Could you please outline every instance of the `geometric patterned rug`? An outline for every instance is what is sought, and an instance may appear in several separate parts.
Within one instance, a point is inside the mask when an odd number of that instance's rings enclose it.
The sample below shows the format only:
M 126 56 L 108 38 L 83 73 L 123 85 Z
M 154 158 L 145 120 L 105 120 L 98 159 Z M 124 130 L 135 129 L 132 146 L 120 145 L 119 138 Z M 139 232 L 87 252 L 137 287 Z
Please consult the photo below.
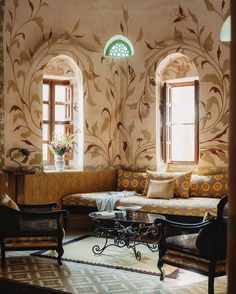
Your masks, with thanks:
M 0 269 L 0 276 L 27 283 L 69 292 L 72 293 L 95 294 L 99 293 L 104 294 L 112 293 L 116 294 L 203 294 L 207 294 L 207 278 L 186 271 L 179 279 L 170 279 L 166 278 L 162 283 L 157 276 L 148 275 L 96 266 L 64 261 L 62 266 L 58 266 L 57 261 L 50 259 L 30 256 L 25 252 L 8 252 L 6 261 L 7 263 L 6 269 Z M 215 294 L 226 294 L 226 277 L 215 278 Z
M 136 250 L 141 253 L 141 260 L 137 260 L 132 249 L 125 247 L 120 248 L 114 245 L 114 239 L 108 239 L 108 247 L 104 250 L 102 254 L 95 254 L 91 251 L 94 245 L 99 246 L 101 249 L 105 243 L 105 238 L 90 236 L 92 235 L 84 235 L 63 243 L 64 252 L 62 260 L 105 267 L 130 271 L 160 276 L 160 272 L 157 266 L 157 261 L 158 253 L 150 251 L 150 249 L 143 245 L 137 245 Z M 165 271 L 166 277 L 172 278 L 176 279 L 179 274 L 183 271 L 173 266 L 165 265 Z M 49 250 L 50 251 L 38 251 L 32 254 L 34 256 L 39 256 L 56 259 L 57 257 L 57 252 Z

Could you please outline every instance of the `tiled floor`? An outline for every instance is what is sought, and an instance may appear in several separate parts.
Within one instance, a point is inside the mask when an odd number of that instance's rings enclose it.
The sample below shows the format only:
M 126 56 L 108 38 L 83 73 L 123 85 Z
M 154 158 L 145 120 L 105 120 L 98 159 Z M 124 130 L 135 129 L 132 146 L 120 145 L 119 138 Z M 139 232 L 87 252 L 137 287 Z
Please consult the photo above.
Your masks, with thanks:
M 56 289 L 65 290 L 74 293 L 85 293 L 87 294 L 102 293 L 142 294 L 146 294 L 153 293 L 160 294 L 164 293 L 169 294 L 203 294 L 207 293 L 207 278 L 202 276 L 185 270 L 177 279 L 167 279 L 163 282 L 159 281 L 159 277 L 120 270 L 107 268 L 98 266 L 94 266 L 64 261 L 62 267 L 58 266 L 56 261 L 51 259 L 29 256 L 28 252 L 21 253 L 17 252 L 11 252 L 7 254 L 7 261 L 8 265 L 5 270 L 0 270 L 0 276 L 2 276 L 21 281 L 34 284 Z M 221 294 L 226 293 L 226 277 L 222 277 L 215 279 L 215 294 Z M 76 233 L 72 232 L 68 235 L 67 240 L 76 237 L 85 232 Z

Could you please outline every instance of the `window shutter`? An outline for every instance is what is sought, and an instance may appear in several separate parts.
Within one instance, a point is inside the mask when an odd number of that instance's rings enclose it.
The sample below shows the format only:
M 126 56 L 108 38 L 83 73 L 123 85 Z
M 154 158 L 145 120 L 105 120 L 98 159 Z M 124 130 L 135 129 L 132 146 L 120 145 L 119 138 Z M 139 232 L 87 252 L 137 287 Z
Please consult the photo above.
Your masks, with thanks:
M 73 87 L 72 85 L 68 85 L 66 88 L 66 97 L 65 108 L 66 106 L 65 113 L 65 117 L 66 121 L 71 122 L 72 122 L 73 116 Z
M 196 145 L 195 154 L 195 162 L 198 162 L 199 158 L 199 80 L 194 80 L 194 84 L 195 88 L 194 90 L 195 100 L 195 147 Z

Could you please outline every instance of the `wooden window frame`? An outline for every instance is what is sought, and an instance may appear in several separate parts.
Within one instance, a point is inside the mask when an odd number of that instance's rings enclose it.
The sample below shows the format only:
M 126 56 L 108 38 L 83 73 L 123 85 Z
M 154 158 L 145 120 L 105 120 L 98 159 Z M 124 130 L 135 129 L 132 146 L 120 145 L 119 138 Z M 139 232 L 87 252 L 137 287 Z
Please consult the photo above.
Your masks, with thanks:
M 166 83 L 165 81 L 163 88 L 163 99 L 161 107 L 162 121 L 162 137 L 161 135 L 162 156 L 165 163 L 172 165 L 190 165 L 197 164 L 199 159 L 199 83 L 198 79 L 193 81 Z M 170 103 L 169 101 L 170 93 L 167 92 L 171 90 L 170 89 L 174 87 L 192 86 L 194 85 L 195 108 L 195 112 L 194 129 L 195 129 L 194 136 L 194 161 L 171 161 L 173 160 L 168 161 L 169 157 L 171 160 L 171 149 L 168 145 L 168 139 L 170 142 L 171 134 L 172 129 L 170 123 L 168 126 L 168 121 L 171 121 L 171 119 L 168 120 L 168 116 L 170 115 L 169 107 L 168 103 Z
M 49 101 L 44 101 L 43 99 L 43 104 L 48 104 L 49 106 L 49 115 L 48 120 L 43 120 L 43 125 L 48 125 L 48 140 L 43 140 L 43 144 L 49 144 L 50 141 L 52 141 L 55 128 L 55 125 L 64 125 L 65 129 L 65 133 L 73 133 L 73 87 L 70 81 L 68 80 L 59 80 L 47 79 L 43 79 L 43 85 L 45 84 L 49 85 Z M 61 85 L 68 86 L 68 90 L 66 91 L 71 91 L 70 96 L 69 94 L 70 98 L 69 100 L 67 95 L 66 98 L 66 102 L 56 102 L 55 99 L 55 88 L 57 85 Z M 70 118 L 69 116 L 67 120 L 61 121 L 56 121 L 55 118 L 55 105 L 65 105 L 66 109 L 66 114 L 70 113 Z M 48 160 L 43 161 L 44 165 L 52 165 L 54 162 L 54 155 L 49 150 L 48 155 Z M 64 164 L 68 165 L 70 159 L 71 161 L 72 157 L 72 154 L 66 155 Z

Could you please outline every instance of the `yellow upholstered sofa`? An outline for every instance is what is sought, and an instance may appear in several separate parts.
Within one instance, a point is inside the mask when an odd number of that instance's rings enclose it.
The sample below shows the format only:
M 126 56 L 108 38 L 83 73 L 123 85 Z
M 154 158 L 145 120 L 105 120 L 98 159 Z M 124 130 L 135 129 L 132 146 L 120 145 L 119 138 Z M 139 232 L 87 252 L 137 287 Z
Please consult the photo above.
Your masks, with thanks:
M 118 169 L 117 176 L 117 191 L 135 191 L 134 195 L 122 198 L 115 203 L 115 207 L 122 205 L 137 205 L 141 206 L 140 211 L 145 212 L 179 216 L 196 217 L 203 217 L 206 211 L 209 211 L 213 213 L 217 213 L 217 205 L 221 197 L 228 194 L 228 179 L 227 174 L 205 175 L 195 175 L 190 172 L 182 173 L 164 173 L 148 171 L 146 172 L 137 172 Z M 66 195 L 62 198 L 62 207 L 71 211 L 77 211 L 78 208 L 89 208 L 91 210 L 97 210 L 97 199 L 101 199 L 112 191 L 96 192 L 84 193 L 78 193 Z M 163 184 L 167 185 L 173 181 L 173 178 L 175 181 L 173 196 L 170 192 L 170 197 L 166 197 L 159 191 Z M 151 187 L 154 187 L 151 194 Z M 155 186 L 157 188 L 157 192 L 155 192 Z

